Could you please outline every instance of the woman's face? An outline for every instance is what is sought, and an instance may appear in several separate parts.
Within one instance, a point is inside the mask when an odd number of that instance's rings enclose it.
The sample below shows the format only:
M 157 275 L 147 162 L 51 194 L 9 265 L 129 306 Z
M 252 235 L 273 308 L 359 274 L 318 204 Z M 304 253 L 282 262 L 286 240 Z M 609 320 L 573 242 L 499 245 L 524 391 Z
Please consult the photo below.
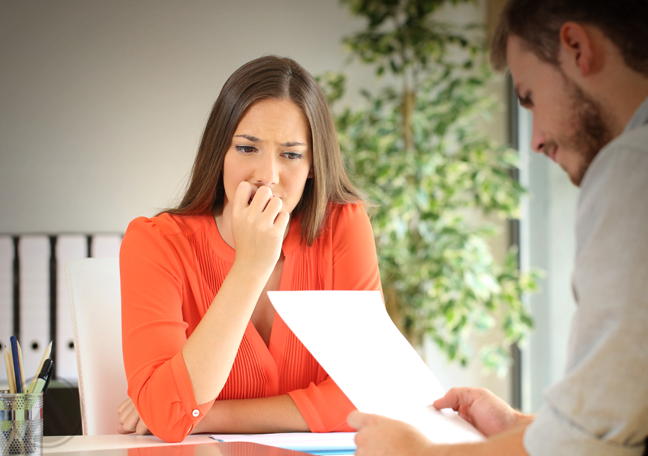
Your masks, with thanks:
M 298 107 L 290 100 L 265 99 L 251 106 L 239 122 L 224 160 L 223 179 L 225 194 L 223 206 L 223 216 L 231 217 L 231 205 L 240 182 L 245 181 L 257 187 L 266 186 L 272 190 L 273 195 L 281 198 L 284 211 L 291 213 L 301 198 L 307 179 L 312 176 L 311 167 L 312 161 L 311 138 L 308 122 Z

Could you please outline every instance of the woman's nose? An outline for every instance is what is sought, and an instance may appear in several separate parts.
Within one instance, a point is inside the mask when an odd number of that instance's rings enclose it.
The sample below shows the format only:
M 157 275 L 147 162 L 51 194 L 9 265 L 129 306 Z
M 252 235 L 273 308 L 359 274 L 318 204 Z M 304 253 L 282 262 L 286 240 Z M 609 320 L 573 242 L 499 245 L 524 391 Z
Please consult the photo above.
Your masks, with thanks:
M 277 167 L 275 162 L 274 157 L 263 157 L 263 159 L 259 161 L 259 163 L 254 173 L 254 177 L 255 183 L 267 186 L 275 185 L 278 181 Z

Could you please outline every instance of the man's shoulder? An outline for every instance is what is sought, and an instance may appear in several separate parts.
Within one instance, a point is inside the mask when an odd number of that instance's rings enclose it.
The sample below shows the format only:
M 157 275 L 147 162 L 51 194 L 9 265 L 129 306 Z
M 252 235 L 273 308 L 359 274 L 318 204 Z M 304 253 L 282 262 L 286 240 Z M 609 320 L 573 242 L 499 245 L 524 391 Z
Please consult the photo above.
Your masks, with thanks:
M 631 184 L 628 180 L 634 178 L 648 182 L 648 123 L 622 134 L 605 146 L 599 153 L 590 165 L 581 185 L 581 193 L 588 193 L 601 185 L 614 185 L 625 182 Z
M 633 129 L 631 131 L 625 132 L 618 137 L 608 145 L 615 149 L 621 149 L 628 148 L 637 151 L 642 151 L 648 154 L 648 123 L 646 123 L 641 126 Z
M 581 184 L 581 190 L 578 203 L 576 224 L 577 250 L 579 251 L 589 238 L 601 230 L 605 231 L 607 241 L 615 243 L 621 242 L 621 237 L 628 239 L 635 239 L 637 230 L 644 230 L 648 222 L 648 207 L 645 203 L 645 197 L 648 193 L 648 124 L 621 135 L 602 149 L 590 166 Z

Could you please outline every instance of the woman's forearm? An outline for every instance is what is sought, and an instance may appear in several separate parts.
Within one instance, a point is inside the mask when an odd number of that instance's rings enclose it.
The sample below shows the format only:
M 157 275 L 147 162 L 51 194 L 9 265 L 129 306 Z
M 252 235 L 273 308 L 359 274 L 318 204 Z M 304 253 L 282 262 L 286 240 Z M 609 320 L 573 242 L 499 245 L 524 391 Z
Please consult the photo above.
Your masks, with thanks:
M 191 433 L 265 433 L 288 432 L 308 432 L 309 428 L 290 396 L 285 395 L 265 398 L 217 401 L 201 421 L 197 424 Z
M 258 299 L 268 280 L 266 276 L 235 262 L 208 310 L 182 348 L 182 353 L 192 384 L 197 404 L 204 404 L 216 398 L 224 386 L 232 368 L 239 346 Z

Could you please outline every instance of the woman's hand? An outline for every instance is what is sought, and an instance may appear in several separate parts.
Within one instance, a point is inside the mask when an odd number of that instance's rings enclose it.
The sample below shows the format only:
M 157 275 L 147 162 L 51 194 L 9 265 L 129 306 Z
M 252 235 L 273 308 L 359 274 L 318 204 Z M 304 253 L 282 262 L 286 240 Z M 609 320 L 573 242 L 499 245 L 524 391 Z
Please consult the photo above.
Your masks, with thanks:
M 359 430 L 354 439 L 357 447 L 355 454 L 359 456 L 428 456 L 433 454 L 434 444 L 415 428 L 406 423 L 381 416 L 354 411 L 347 418 L 349 426 Z
M 479 388 L 451 388 L 445 396 L 435 401 L 433 405 L 436 409 L 451 408 L 483 434 L 489 437 L 514 429 L 518 426 L 527 424 L 532 421 L 532 417 L 521 413 L 512 408 L 505 402 L 487 389 Z
M 237 262 L 242 261 L 248 266 L 261 273 L 271 273 L 280 257 L 282 244 L 289 219 L 289 214 L 282 210 L 282 200 L 278 197 L 273 196 L 271 188 L 264 186 L 258 188 L 247 182 L 241 182 L 238 187 L 234 198 L 232 210 L 232 234 L 234 239 Z
M 119 424 L 116 431 L 121 434 L 127 434 L 134 433 L 140 435 L 150 434 L 150 432 L 145 424 L 141 419 L 138 412 L 130 398 L 129 398 L 118 407 L 117 412 L 119 416 L 118 421 Z

